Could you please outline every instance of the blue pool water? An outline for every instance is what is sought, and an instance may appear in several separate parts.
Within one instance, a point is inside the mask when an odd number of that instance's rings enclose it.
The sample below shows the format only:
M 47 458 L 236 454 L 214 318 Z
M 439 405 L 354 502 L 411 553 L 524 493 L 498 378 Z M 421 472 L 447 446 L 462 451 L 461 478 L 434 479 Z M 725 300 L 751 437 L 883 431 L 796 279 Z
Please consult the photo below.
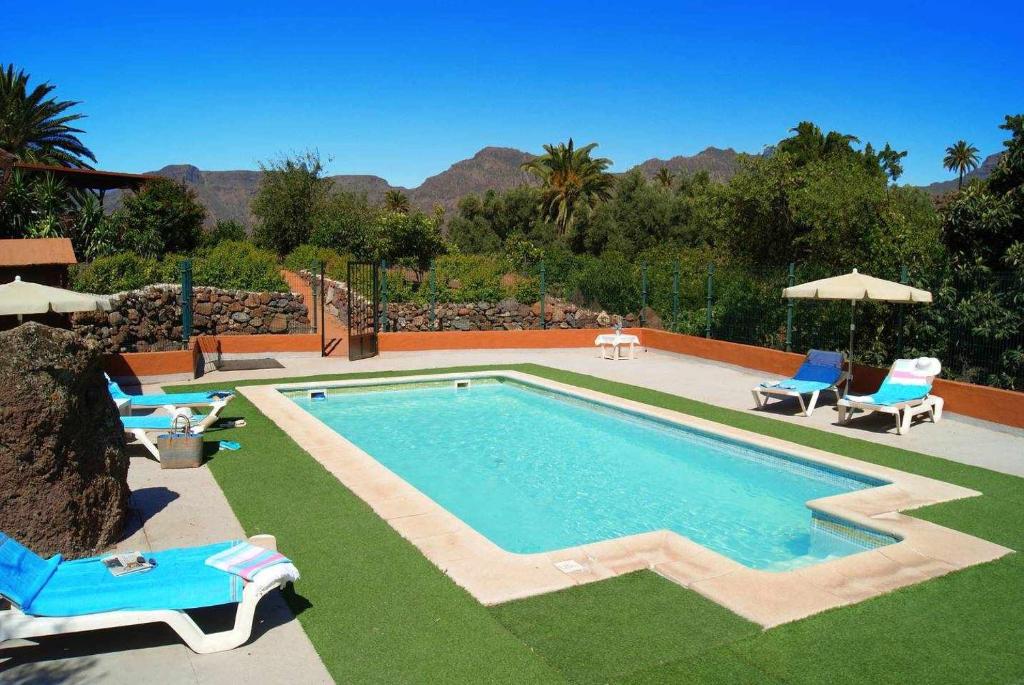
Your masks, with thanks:
M 878 485 L 880 481 L 807 463 L 749 445 L 516 382 L 474 379 L 470 389 L 453 389 L 452 382 L 331 389 L 327 401 L 312 401 L 303 393 L 288 393 L 291 399 L 496 544 L 514 553 L 542 552 L 666 528 L 748 566 L 771 570 L 787 569 L 853 553 L 894 541 L 887 537 L 830 520 L 813 518 L 806 501 Z

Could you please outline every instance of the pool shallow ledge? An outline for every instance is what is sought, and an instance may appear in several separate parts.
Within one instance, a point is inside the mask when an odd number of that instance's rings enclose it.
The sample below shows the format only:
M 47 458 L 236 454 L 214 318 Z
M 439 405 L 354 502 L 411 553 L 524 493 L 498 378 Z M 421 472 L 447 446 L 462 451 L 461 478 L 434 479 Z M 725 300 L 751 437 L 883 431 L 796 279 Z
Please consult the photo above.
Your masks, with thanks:
M 818 450 L 641 403 L 513 371 L 490 371 L 338 381 L 241 386 L 237 389 L 312 456 L 446 574 L 483 604 L 491 605 L 563 589 L 647 568 L 767 628 L 858 601 L 1004 556 L 1012 550 L 960 532 L 905 515 L 901 511 L 982 494 L 963 487 Z M 796 459 L 888 483 L 811 501 L 807 505 L 819 515 L 896 538 L 895 543 L 789 571 L 754 570 L 672 531 L 661 530 L 537 554 L 515 554 L 502 549 L 285 396 L 281 391 L 457 380 L 469 378 L 502 378 L 579 398 L 789 455 Z

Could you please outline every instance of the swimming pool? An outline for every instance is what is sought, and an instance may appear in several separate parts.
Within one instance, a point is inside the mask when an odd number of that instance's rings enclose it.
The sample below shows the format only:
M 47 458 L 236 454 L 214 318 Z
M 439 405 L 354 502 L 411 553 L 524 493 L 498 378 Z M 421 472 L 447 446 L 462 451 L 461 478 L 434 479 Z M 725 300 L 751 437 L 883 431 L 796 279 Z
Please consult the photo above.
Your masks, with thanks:
M 851 554 L 894 542 L 894 538 L 811 513 L 807 501 L 882 485 L 884 481 L 828 467 L 738 441 L 508 379 L 474 378 L 469 389 L 456 389 L 452 381 L 330 388 L 324 401 L 310 400 L 306 391 L 286 392 L 287 397 L 507 552 L 526 554 L 550 551 L 657 530 L 671 530 L 753 569 L 785 570 Z

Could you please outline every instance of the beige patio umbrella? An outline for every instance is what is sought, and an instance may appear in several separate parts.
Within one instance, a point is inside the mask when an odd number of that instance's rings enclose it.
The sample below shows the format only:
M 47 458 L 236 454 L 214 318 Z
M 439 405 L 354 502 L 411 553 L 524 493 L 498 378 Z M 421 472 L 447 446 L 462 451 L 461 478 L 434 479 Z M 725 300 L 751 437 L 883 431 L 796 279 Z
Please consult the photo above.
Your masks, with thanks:
M 851 315 L 848 358 L 849 368 L 849 379 L 844 388 L 844 396 L 853 382 L 853 355 L 856 309 L 857 302 L 870 300 L 900 303 L 932 303 L 932 296 L 930 292 L 899 283 L 877 278 L 860 273 L 855 269 L 850 273 L 839 276 L 822 279 L 788 287 L 783 290 L 783 297 L 789 299 L 849 300 L 851 304 Z
M 22 281 L 19 275 L 13 282 L 0 285 L 0 315 L 17 315 L 20 322 L 25 314 L 65 313 L 91 311 L 110 311 L 109 297 L 77 292 L 36 283 Z

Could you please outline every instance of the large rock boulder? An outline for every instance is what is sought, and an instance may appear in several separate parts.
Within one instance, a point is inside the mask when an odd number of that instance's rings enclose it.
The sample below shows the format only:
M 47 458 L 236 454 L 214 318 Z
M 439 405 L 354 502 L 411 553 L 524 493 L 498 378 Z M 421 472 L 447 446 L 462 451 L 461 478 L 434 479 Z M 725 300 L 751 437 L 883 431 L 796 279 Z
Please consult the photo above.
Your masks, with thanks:
M 0 334 L 0 529 L 44 556 L 59 552 L 70 558 L 89 555 L 112 545 L 121 535 L 130 492 L 127 481 L 129 461 L 117 411 L 109 395 L 100 367 L 99 351 L 85 345 L 77 334 L 32 322 Z

